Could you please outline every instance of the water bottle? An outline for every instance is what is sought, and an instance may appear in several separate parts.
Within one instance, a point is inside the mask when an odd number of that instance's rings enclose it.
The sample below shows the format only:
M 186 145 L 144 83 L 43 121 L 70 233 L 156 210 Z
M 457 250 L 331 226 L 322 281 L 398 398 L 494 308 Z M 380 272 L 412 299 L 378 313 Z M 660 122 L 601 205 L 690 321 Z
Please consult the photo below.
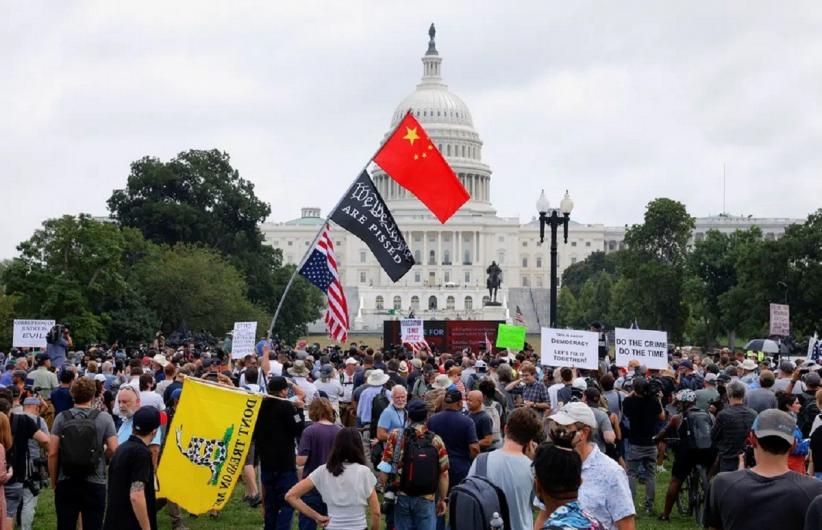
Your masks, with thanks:
M 498 513 L 494 511 L 492 518 L 490 522 L 490 526 L 491 530 L 502 530 L 504 527 L 504 522 Z

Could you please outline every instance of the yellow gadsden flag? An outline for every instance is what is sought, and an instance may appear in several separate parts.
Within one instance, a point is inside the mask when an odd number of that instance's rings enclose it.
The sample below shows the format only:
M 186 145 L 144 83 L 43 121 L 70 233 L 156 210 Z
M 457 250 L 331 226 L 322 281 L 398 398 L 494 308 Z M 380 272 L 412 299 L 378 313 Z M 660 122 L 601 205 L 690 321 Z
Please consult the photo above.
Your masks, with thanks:
M 199 514 L 222 509 L 229 500 L 237 480 L 241 474 L 248 451 L 263 396 L 194 379 L 187 378 L 184 382 L 180 401 L 168 430 L 165 444 L 157 472 L 159 487 L 157 495 L 175 502 L 191 514 Z

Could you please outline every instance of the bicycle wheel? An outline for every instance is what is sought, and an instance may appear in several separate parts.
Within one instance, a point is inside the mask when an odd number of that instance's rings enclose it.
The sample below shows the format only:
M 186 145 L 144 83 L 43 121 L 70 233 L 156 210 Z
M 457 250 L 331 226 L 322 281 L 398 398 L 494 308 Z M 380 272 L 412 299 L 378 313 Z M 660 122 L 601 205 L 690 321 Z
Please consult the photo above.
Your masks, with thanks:
M 683 517 L 687 517 L 691 515 L 690 490 L 690 475 L 681 484 L 680 491 L 675 502 L 678 513 Z
M 702 525 L 707 499 L 708 487 L 709 485 L 706 470 L 700 465 L 696 465 L 691 474 L 691 505 L 693 509 L 693 515 L 695 520 L 698 525 Z

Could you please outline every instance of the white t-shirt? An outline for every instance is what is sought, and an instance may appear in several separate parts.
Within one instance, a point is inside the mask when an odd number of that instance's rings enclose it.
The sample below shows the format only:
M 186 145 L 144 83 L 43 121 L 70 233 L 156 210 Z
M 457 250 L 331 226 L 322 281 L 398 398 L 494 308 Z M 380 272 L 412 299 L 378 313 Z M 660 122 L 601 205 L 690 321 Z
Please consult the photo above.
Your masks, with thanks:
M 315 386 L 318 391 L 324 391 L 327 395 L 329 400 L 334 404 L 338 403 L 339 399 L 343 394 L 343 387 L 338 378 L 331 378 L 326 381 L 319 380 L 314 383 Z
M 327 505 L 330 521 L 327 530 L 340 530 L 363 529 L 367 528 L 365 508 L 376 483 L 376 478 L 369 468 L 360 464 L 344 464 L 343 473 L 336 477 L 326 470 L 326 465 L 321 465 L 308 476 Z
M 165 405 L 162 397 L 153 391 L 140 391 L 140 402 L 141 406 L 151 406 L 155 407 L 159 411 L 165 411 Z

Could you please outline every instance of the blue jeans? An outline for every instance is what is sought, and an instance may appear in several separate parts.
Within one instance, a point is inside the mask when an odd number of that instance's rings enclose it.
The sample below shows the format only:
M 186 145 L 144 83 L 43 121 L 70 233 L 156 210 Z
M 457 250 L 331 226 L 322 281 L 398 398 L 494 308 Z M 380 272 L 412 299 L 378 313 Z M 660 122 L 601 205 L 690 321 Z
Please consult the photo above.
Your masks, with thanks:
M 435 502 L 421 497 L 413 497 L 402 495 L 398 495 L 394 510 L 394 518 L 396 530 L 435 530 L 437 523 L 435 506 Z
M 625 459 L 630 489 L 633 497 L 636 497 L 637 481 L 641 475 L 645 480 L 646 494 L 645 508 L 649 510 L 653 509 L 655 496 L 655 482 L 657 451 L 657 446 L 646 446 L 630 445 L 626 452 Z
M 311 491 L 302 497 L 302 501 L 307 505 L 322 515 L 328 515 L 327 507 L 318 491 L 316 489 L 312 489 Z M 299 514 L 298 521 L 299 530 L 316 530 L 317 526 L 316 522 L 312 519 L 302 514 Z
M 261 481 L 264 497 L 264 530 L 291 530 L 294 510 L 285 500 L 285 495 L 297 482 L 296 471 L 272 472 L 261 468 Z

